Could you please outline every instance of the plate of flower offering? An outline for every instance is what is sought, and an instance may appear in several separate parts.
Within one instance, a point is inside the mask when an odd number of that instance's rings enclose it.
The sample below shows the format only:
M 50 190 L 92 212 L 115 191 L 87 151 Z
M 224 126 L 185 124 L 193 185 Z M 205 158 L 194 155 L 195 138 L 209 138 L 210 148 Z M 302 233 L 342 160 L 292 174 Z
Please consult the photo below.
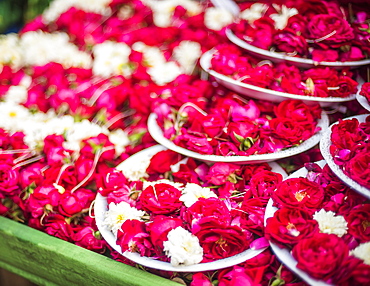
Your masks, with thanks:
M 270 194 L 286 175 L 285 171 L 275 162 L 250 165 L 238 165 L 226 163 L 218 163 L 211 165 L 181 155 L 160 145 L 156 145 L 135 154 L 127 159 L 114 169 L 102 175 L 95 204 L 95 213 L 96 223 L 103 237 L 111 247 L 128 259 L 143 266 L 164 271 L 185 272 L 195 272 L 213 270 L 229 267 L 243 262 L 254 257 L 264 251 L 269 245 L 263 234 L 263 222 L 265 206 Z M 250 219 L 246 209 L 253 208 L 254 218 Z M 248 197 L 244 199 L 246 192 L 245 186 L 249 186 Z M 257 206 L 254 202 L 261 202 Z
M 357 94 L 356 97 L 357 101 L 359 102 L 362 107 L 369 111 L 370 111 L 370 105 L 368 99 L 364 96 L 360 94 Z
M 227 37 L 231 42 L 240 47 L 244 49 L 250 53 L 261 58 L 277 63 L 284 62 L 295 65 L 301 68 L 311 68 L 317 66 L 323 66 L 335 68 L 340 69 L 347 67 L 352 69 L 360 67 L 366 65 L 370 65 L 370 59 L 365 59 L 354 61 L 314 61 L 313 59 L 294 56 L 292 56 L 287 53 L 281 52 L 282 53 L 263 49 L 250 44 L 245 41 L 237 36 L 235 34 L 231 29 L 226 29 L 225 33 Z
M 249 164 L 254 163 L 269 162 L 288 157 L 304 152 L 319 143 L 322 133 L 328 126 L 329 122 L 328 117 L 325 112 L 321 112 L 321 119 L 314 119 L 312 124 L 305 125 L 304 132 L 311 130 L 312 133 L 306 135 L 305 141 L 293 137 L 293 143 L 287 143 L 287 137 L 283 136 L 275 136 L 272 130 L 276 121 L 272 119 L 275 123 L 267 123 L 265 118 L 257 118 L 253 121 L 248 120 L 244 122 L 239 121 L 231 123 L 223 122 L 221 126 L 229 126 L 219 130 L 224 133 L 218 137 L 207 134 L 207 130 L 202 133 L 198 129 L 197 133 L 192 133 L 192 126 L 186 124 L 190 122 L 182 123 L 181 133 L 172 134 L 166 138 L 157 114 L 153 113 L 149 116 L 148 123 L 148 130 L 155 141 L 171 150 L 186 156 L 207 162 L 225 162 L 239 164 Z M 191 119 L 206 124 L 209 122 L 213 124 L 208 114 L 205 118 Z M 283 102 L 278 105 L 284 105 L 289 111 L 292 106 L 289 102 Z M 302 132 L 289 131 L 289 136 L 296 134 L 302 135 Z M 288 126 L 292 126 L 289 122 L 291 119 L 282 119 Z M 177 128 L 179 122 L 173 122 L 173 129 Z M 171 130 L 170 121 L 166 119 L 167 125 Z M 294 127 L 300 128 L 298 123 Z M 252 132 L 247 128 L 253 128 Z M 238 134 L 240 129 L 242 133 Z M 264 137 L 267 133 L 268 137 Z M 203 152 L 205 149 L 207 153 Z
M 225 87 L 237 93 L 251 98 L 276 102 L 280 102 L 289 99 L 294 99 L 301 100 L 307 104 L 319 103 L 323 107 L 327 107 L 356 99 L 357 82 L 346 76 L 346 81 L 334 83 L 333 81 L 324 89 L 320 89 L 316 87 L 324 81 L 329 79 L 323 79 L 317 78 L 317 84 L 311 78 L 315 72 L 314 69 L 301 72 L 298 68 L 293 67 L 298 75 L 295 79 L 296 80 L 295 87 L 289 87 L 289 89 L 302 94 L 297 94 L 285 92 L 291 84 L 287 85 L 281 81 L 290 81 L 285 74 L 281 80 L 281 70 L 285 68 L 288 70 L 293 68 L 286 65 L 280 64 L 273 65 L 271 62 L 264 60 L 252 65 L 251 69 L 235 67 L 235 73 L 227 75 L 220 73 L 223 69 L 218 62 L 216 66 L 212 66 L 213 58 L 229 58 L 225 55 L 218 56 L 224 49 L 219 50 L 215 48 L 204 53 L 200 59 L 200 64 L 203 69 L 219 83 Z M 255 80 L 258 70 L 263 70 L 262 65 L 269 65 L 270 67 L 267 72 L 275 74 L 270 79 L 266 79 L 262 86 L 259 80 Z M 251 62 L 255 60 L 248 55 L 234 55 L 233 58 L 238 57 L 243 60 L 239 62 Z M 339 73 L 335 70 L 331 68 L 332 78 L 336 78 Z M 303 78 L 297 81 L 298 76 Z M 359 77 L 358 82 L 363 82 Z M 231 71 L 229 66 L 227 72 Z
M 359 193 L 368 198 L 370 198 L 370 144 L 369 140 L 370 136 L 370 114 L 364 114 L 343 119 L 331 125 L 323 135 L 320 142 L 320 150 L 327 163 L 334 173 L 345 183 Z
M 271 248 L 281 262 L 310 285 L 369 285 L 370 277 L 363 278 L 362 273 L 370 270 L 368 258 L 369 240 L 368 228 L 361 227 L 368 219 L 370 215 L 370 204 L 366 204 L 366 199 L 340 181 L 323 160 L 315 163 L 309 163 L 286 178 L 273 192 L 266 208 L 265 217 L 265 237 L 269 240 Z

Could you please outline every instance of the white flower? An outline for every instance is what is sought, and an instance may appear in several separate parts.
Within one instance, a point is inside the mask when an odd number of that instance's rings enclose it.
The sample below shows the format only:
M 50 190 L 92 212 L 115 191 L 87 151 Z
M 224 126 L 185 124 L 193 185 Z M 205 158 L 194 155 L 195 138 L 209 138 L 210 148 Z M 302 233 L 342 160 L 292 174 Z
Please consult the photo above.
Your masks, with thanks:
M 209 198 L 214 197 L 212 198 L 217 198 L 217 195 L 207 187 L 202 187 L 194 183 L 187 183 L 185 187 L 182 192 L 182 196 L 180 197 L 180 201 L 184 202 L 185 206 L 189 207 L 195 203 L 200 198 Z
M 268 9 L 268 5 L 260 3 L 255 3 L 248 9 L 246 9 L 240 13 L 240 18 L 247 20 L 250 24 L 252 23 L 256 20 L 262 17 L 267 10 Z
M 281 30 L 285 28 L 290 17 L 294 16 L 294 15 L 298 14 L 298 10 L 295 8 L 288 8 L 284 5 L 281 6 L 281 9 L 278 5 L 274 4 L 273 3 L 274 8 L 279 12 L 276 14 L 271 14 L 270 17 L 272 19 L 275 21 L 275 28 Z
M 12 132 L 22 131 L 24 127 L 27 123 L 32 122 L 32 115 L 27 108 L 10 101 L 6 102 L 0 102 L 0 127 Z
M 69 36 L 65 33 L 62 32 L 48 33 L 39 30 L 37 31 L 30 31 L 23 34 L 20 39 L 20 44 L 25 65 L 44 65 L 50 62 L 54 62 L 62 64 L 65 68 L 74 67 L 91 68 L 92 62 L 91 56 L 89 54 L 79 50 L 77 46 L 69 42 Z
M 5 101 L 8 102 L 12 102 L 16 104 L 25 103 L 28 97 L 28 92 L 27 87 L 23 86 L 10 86 L 9 90 L 7 92 L 4 96 Z
M 150 186 L 155 186 L 157 184 L 167 184 L 172 186 L 180 190 L 184 189 L 183 188 L 183 184 L 181 183 L 173 182 L 167 179 L 162 179 L 155 181 L 150 181 L 152 182 L 147 181 L 143 182 L 143 189 L 145 189 Z
M 202 261 L 203 257 L 203 250 L 199 243 L 198 238 L 183 228 L 179 226 L 169 232 L 167 236 L 168 240 L 163 243 L 165 252 L 167 256 L 171 258 L 171 263 L 173 266 L 186 265 L 191 265 L 196 264 Z
M 177 6 L 181 6 L 185 9 L 188 16 L 193 16 L 201 13 L 202 9 L 201 5 L 195 1 L 189 0 L 160 0 L 162 1 L 154 0 L 142 0 L 147 6 L 151 8 L 153 12 L 153 16 L 154 24 L 159 27 L 167 27 L 171 26 L 174 22 L 172 19 L 173 13 Z
M 164 85 L 175 80 L 178 76 L 182 74 L 181 70 L 177 65 L 175 62 L 167 62 L 165 63 L 159 64 L 155 66 L 148 69 L 148 73 L 151 77 L 152 80 L 158 85 Z
M 112 0 L 88 0 L 90 1 L 82 0 L 55 0 L 50 3 L 48 8 L 44 10 L 43 16 L 43 20 L 47 23 L 53 22 L 53 21 L 57 20 L 60 15 L 68 10 L 69 8 L 74 7 L 80 10 L 84 10 L 86 12 L 96 13 L 108 16 L 111 12 L 111 10 L 108 6 Z
M 116 235 L 118 231 L 126 220 L 136 219 L 141 221 L 143 216 L 145 215 L 145 212 L 139 210 L 134 207 L 132 207 L 126 202 L 121 202 L 117 204 L 112 202 L 109 204 L 108 211 L 106 211 L 104 215 L 104 219 L 102 224 L 105 226 Z
M 224 9 L 215 7 L 211 7 L 211 8 L 206 9 L 204 18 L 205 24 L 206 27 L 212 30 L 218 31 L 222 29 L 224 27 L 232 23 L 234 19 L 232 13 Z
M 141 179 L 142 178 L 146 178 L 149 176 L 146 172 L 146 170 L 150 164 L 150 160 L 146 159 L 131 161 L 130 168 L 124 168 L 122 171 L 125 177 L 131 181 L 136 181 Z
M 193 71 L 197 61 L 201 55 L 201 47 L 199 43 L 191 41 L 181 41 L 179 45 L 178 46 L 174 48 L 173 53 L 174 58 L 177 60 L 186 74 L 192 74 Z
M 152 47 L 148 46 L 141 42 L 137 42 L 132 45 L 132 49 L 138 52 L 144 53 L 143 54 L 143 58 L 146 66 L 151 67 L 161 64 L 165 63 L 166 61 L 164 55 L 158 47 Z
M 94 60 L 93 67 L 93 73 L 96 75 L 100 75 L 104 77 L 108 77 L 114 75 L 123 75 L 128 77 L 133 73 L 129 65 L 129 56 L 131 52 L 131 48 L 127 44 L 123 43 L 119 43 L 110 41 L 105 41 L 105 42 L 95 45 L 93 49 Z
M 344 217 L 339 215 L 335 217 L 335 213 L 331 211 L 326 212 L 324 209 L 319 210 L 321 211 L 314 213 L 313 218 L 318 222 L 320 231 L 321 233 L 334 234 L 340 237 L 347 233 L 347 222 Z
M 15 68 L 17 69 L 23 66 L 24 62 L 23 64 L 22 50 L 19 44 L 19 38 L 17 34 L 15 34 L 11 33 L 11 34 L 4 35 L 0 35 L 0 64 L 5 65 L 10 65 Z
M 108 136 L 109 137 L 109 141 L 115 145 L 115 152 L 116 156 L 120 156 L 125 150 L 125 148 L 130 142 L 128 138 L 127 133 L 125 132 L 121 129 L 118 129 L 111 131 Z
M 351 255 L 363 260 L 365 264 L 370 265 L 370 242 L 365 242 L 367 243 L 363 243 L 358 246 L 353 250 L 351 251 Z

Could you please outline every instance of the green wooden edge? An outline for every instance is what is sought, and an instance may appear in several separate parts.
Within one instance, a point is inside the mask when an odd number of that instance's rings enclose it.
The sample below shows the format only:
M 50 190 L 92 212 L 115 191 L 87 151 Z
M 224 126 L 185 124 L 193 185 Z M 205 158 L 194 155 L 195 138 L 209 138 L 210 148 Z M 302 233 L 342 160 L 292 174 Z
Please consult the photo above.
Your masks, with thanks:
M 51 236 L 47 234 L 24 225 L 7 218 L 0 216 L 0 267 L 19 275 L 39 285 L 66 285 L 70 286 L 74 285 L 79 286 L 90 285 L 88 286 L 105 285 L 109 286 L 118 285 L 130 285 L 134 286 L 149 285 L 155 285 L 178 286 L 179 284 L 136 268 L 124 264 L 104 256 L 82 248 L 73 244 Z

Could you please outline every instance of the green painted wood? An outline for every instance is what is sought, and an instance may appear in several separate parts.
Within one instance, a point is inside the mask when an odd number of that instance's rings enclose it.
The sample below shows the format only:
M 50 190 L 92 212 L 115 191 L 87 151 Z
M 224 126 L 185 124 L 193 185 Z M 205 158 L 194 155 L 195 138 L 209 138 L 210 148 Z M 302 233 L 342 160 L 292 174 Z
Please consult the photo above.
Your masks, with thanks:
M 179 284 L 163 278 L 113 260 L 104 256 L 51 236 L 39 231 L 6 218 L 0 216 L 0 267 L 19 275 L 39 285 L 82 286 L 86 285 L 93 286 L 115 286 L 113 285 L 146 286 L 153 285 L 178 286 Z

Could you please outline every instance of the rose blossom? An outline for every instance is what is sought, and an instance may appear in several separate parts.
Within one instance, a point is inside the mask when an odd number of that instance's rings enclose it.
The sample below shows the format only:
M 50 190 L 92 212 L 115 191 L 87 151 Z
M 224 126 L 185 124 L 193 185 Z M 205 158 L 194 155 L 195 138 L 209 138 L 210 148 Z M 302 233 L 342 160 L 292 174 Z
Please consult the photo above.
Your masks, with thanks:
M 247 249 L 253 240 L 252 232 L 247 231 L 243 230 L 239 227 L 235 225 L 228 226 L 216 220 L 209 220 L 193 226 L 192 231 L 199 239 L 200 244 L 203 248 L 204 254 L 204 262 L 208 261 L 212 261 L 232 256 L 241 252 Z
M 360 95 L 365 96 L 367 100 L 370 101 L 370 82 L 366 82 L 361 86 Z
M 105 250 L 107 242 L 100 236 L 99 232 L 94 230 L 91 226 L 87 226 L 75 233 L 74 238 L 75 244 L 82 247 L 99 253 L 103 253 Z
M 366 242 L 370 240 L 370 204 L 360 204 L 362 205 L 358 205 L 351 209 L 351 210 L 346 217 L 346 219 L 348 223 L 348 232 L 361 242 Z
M 276 211 L 273 217 L 267 219 L 266 223 L 265 234 L 266 238 L 282 244 L 294 245 L 301 241 L 304 238 L 311 237 L 317 233 L 318 233 L 318 225 L 316 221 L 312 219 L 312 217 L 310 213 L 302 209 L 292 209 L 284 207 Z
M 313 212 L 322 205 L 324 198 L 324 191 L 322 187 L 318 184 L 310 181 L 306 178 L 300 177 L 302 178 L 292 178 L 288 180 L 283 181 L 272 194 L 272 197 L 275 203 L 280 207 L 284 206 L 293 208 L 296 207 L 300 207 L 310 212 Z
M 293 249 L 292 254 L 294 258 L 298 261 L 297 267 L 306 272 L 314 278 L 321 279 L 330 283 L 335 282 L 336 272 L 341 269 L 349 255 L 349 250 L 347 244 L 337 236 L 333 234 L 318 233 L 313 237 L 301 240 L 297 244 Z
M 143 190 L 140 197 L 140 201 L 143 209 L 154 214 L 167 214 L 172 213 L 176 211 L 181 207 L 182 203 L 179 199 L 181 195 L 181 191 L 177 188 L 169 184 L 163 183 L 158 183 L 153 186 L 149 186 Z
M 152 222 L 147 225 L 147 229 L 150 236 L 151 241 L 153 244 L 154 250 L 159 253 L 164 250 L 163 249 L 163 242 L 167 240 L 167 235 L 169 231 L 183 225 L 183 221 L 181 219 L 177 218 L 173 218 L 162 215 L 158 215 L 154 217 Z
M 157 153 L 150 159 L 150 163 L 146 171 L 148 174 L 159 173 L 164 173 L 171 170 L 171 166 L 177 163 L 178 162 L 182 159 L 181 155 L 171 150 L 165 150 Z

